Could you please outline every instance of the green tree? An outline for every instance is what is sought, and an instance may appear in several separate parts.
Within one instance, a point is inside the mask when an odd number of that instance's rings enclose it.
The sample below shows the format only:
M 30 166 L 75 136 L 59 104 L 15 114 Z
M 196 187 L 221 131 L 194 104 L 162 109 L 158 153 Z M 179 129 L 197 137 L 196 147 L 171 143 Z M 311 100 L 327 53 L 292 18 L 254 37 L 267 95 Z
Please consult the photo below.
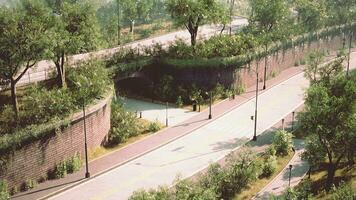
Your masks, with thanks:
M 46 8 L 40 1 L 32 0 L 24 0 L 21 5 L 9 8 L 1 7 L 0 10 L 0 79 L 3 79 L 10 83 L 11 89 L 11 96 L 13 108 L 16 118 L 18 117 L 18 105 L 16 91 L 16 85 L 19 81 L 31 67 L 35 66 L 36 63 L 44 57 L 48 44 L 48 32 L 50 21 L 49 12 Z
M 56 67 L 58 76 L 58 82 L 62 87 L 66 87 L 65 74 L 65 61 L 68 55 L 72 55 L 78 53 L 82 53 L 89 52 L 96 49 L 99 45 L 98 39 L 100 35 L 99 35 L 97 23 L 95 16 L 95 11 L 92 5 L 85 1 L 73 3 L 64 2 L 58 15 L 56 15 L 54 24 L 52 30 L 51 36 L 52 41 L 51 56 L 50 56 L 54 63 Z
M 251 14 L 250 12 L 249 20 L 250 26 L 257 30 L 260 35 L 261 35 L 262 41 L 260 41 L 264 44 L 265 50 L 265 54 L 267 55 L 268 47 L 269 43 L 272 41 L 280 38 L 282 34 L 279 31 L 286 23 L 289 18 L 290 14 L 286 1 L 282 0 L 276 0 L 272 1 L 268 0 L 250 0 Z M 266 82 L 267 64 L 267 57 L 265 55 L 264 79 Z M 262 89 L 265 89 L 265 83 Z
M 296 0 L 295 3 L 295 7 L 298 14 L 297 16 L 300 27 L 306 31 L 313 32 L 318 30 L 324 26 L 327 18 L 327 12 L 325 0 Z
M 134 0 L 121 0 L 121 4 L 123 7 L 123 11 L 122 9 L 123 15 L 124 20 L 129 22 L 130 28 L 130 32 L 132 35 L 132 37 L 134 33 L 134 29 L 135 19 L 136 21 L 139 15 L 138 10 L 138 1 Z
M 322 163 L 327 157 L 327 173 L 326 188 L 330 189 L 333 183 L 335 172 L 343 158 L 347 158 L 347 155 L 354 155 L 355 148 L 353 146 L 356 141 L 356 74 L 354 71 L 349 78 L 341 73 L 325 78 L 323 77 L 310 86 L 307 92 L 305 103 L 305 109 L 298 116 L 301 126 L 301 130 L 308 134 L 306 147 L 306 151 L 303 156 L 306 159 L 315 165 Z
M 184 26 L 189 32 L 191 36 L 191 42 L 192 46 L 195 46 L 199 26 L 208 23 L 221 23 L 221 22 L 226 24 L 229 18 L 227 9 L 221 3 L 216 0 L 168 0 L 166 5 L 168 10 L 177 26 Z

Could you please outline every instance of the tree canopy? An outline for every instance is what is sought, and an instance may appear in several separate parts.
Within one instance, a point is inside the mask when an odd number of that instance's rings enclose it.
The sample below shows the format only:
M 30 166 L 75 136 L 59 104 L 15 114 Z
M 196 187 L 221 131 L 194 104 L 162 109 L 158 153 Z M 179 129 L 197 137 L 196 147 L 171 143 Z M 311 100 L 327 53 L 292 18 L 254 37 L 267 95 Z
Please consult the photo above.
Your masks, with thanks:
M 26 72 L 32 67 L 45 56 L 48 44 L 49 44 L 49 36 L 48 32 L 51 19 L 50 19 L 49 11 L 40 1 L 34 0 L 24 0 L 21 5 L 19 4 L 13 7 L 9 8 L 0 7 L 0 78 L 10 82 L 11 88 L 11 94 L 12 102 L 15 114 L 18 115 L 18 110 L 16 90 L 16 85 Z
M 305 102 L 305 110 L 298 115 L 302 131 L 308 135 L 307 140 L 306 151 L 303 156 L 313 165 L 318 165 L 327 159 L 328 173 L 326 187 L 328 190 L 332 186 L 335 172 L 341 161 L 350 155 L 354 155 L 355 149 L 353 146 L 356 141 L 356 73 L 354 70 L 349 78 L 342 73 L 319 73 L 320 78 L 316 80 L 307 91 Z M 320 69 L 323 72 L 331 71 L 329 69 L 337 69 L 336 65 L 342 66 L 342 62 L 336 61 L 327 66 Z
M 177 26 L 184 26 L 189 32 L 191 36 L 191 43 L 193 47 L 196 43 L 196 40 L 199 26 L 209 23 L 225 23 L 229 20 L 227 8 L 222 4 L 216 0 L 167 0 L 167 8 L 172 17 L 172 18 Z

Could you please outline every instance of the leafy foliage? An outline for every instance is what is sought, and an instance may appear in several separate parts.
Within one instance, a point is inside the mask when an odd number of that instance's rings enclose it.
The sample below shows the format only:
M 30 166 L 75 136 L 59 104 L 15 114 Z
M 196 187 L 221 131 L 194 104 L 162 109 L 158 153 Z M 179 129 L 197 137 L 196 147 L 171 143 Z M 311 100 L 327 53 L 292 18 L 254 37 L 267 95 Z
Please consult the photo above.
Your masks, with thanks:
M 80 170 L 82 166 L 82 161 L 79 153 L 78 152 L 74 154 L 71 158 L 66 161 L 66 166 L 68 174 L 69 173 L 73 173 Z
M 348 155 L 354 155 L 354 150 L 353 145 L 356 140 L 355 130 L 356 126 L 355 121 L 355 103 L 354 99 L 356 99 L 356 73 L 352 72 L 348 78 L 343 74 L 333 76 L 326 78 L 322 77 L 309 88 L 307 92 L 305 104 L 305 109 L 298 117 L 301 125 L 301 129 L 309 135 L 306 149 L 305 158 L 310 161 L 314 165 L 321 162 L 327 157 L 328 161 L 328 174 L 326 188 L 330 189 L 334 179 L 335 172 L 341 160 Z
M 135 114 L 124 110 L 121 103 L 114 99 L 111 105 L 111 127 L 109 135 L 109 142 L 115 144 L 117 144 L 125 142 L 129 137 L 137 135 L 139 131 L 138 130 L 138 123 Z
M 158 123 L 160 122 L 155 121 L 157 122 L 150 122 L 148 126 L 148 131 L 154 133 L 160 130 L 161 128 L 160 124 Z
M 293 144 L 292 138 L 293 136 L 292 134 L 286 131 L 282 130 L 278 130 L 274 136 L 272 145 L 273 145 L 275 149 L 277 154 L 282 155 L 288 155 L 288 153 L 292 150 Z
M 356 193 L 352 187 L 351 184 L 346 183 L 342 183 L 339 187 L 335 188 L 335 186 L 332 191 L 332 199 L 335 200 L 341 200 L 339 199 L 348 200 L 352 200 L 356 198 Z
M 10 199 L 10 195 L 8 191 L 7 184 L 5 180 L 0 180 L 0 200 L 8 200 Z
M 168 10 L 171 14 L 172 18 L 176 24 L 176 25 L 180 26 L 184 26 L 189 32 L 191 36 L 191 45 L 195 47 L 199 26 L 211 22 L 221 22 L 225 24 L 227 23 L 229 19 L 227 16 L 227 10 L 221 3 L 216 0 L 168 0 L 166 5 Z

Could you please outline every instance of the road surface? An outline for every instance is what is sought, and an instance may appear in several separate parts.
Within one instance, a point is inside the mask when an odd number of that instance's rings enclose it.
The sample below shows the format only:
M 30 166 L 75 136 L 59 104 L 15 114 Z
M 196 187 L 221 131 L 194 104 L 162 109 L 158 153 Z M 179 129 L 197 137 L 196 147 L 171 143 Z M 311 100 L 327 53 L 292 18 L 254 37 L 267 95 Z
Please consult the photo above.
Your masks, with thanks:
M 85 199 L 96 200 L 104 199 L 113 200 L 127 199 L 131 195 L 133 191 L 143 188 L 147 189 L 161 185 L 170 185 L 175 179 L 178 173 L 183 178 L 188 177 L 201 170 L 211 163 L 216 161 L 225 156 L 235 149 L 240 147 L 243 143 L 252 138 L 253 128 L 253 121 L 250 120 L 250 116 L 254 114 L 254 98 L 245 103 L 225 115 L 185 136 L 115 169 L 55 196 L 50 199 L 57 200 Z M 303 74 L 299 74 L 261 94 L 259 98 L 259 112 L 257 133 L 259 134 L 279 121 L 285 116 L 303 103 L 304 89 L 308 86 L 308 82 L 303 76 Z

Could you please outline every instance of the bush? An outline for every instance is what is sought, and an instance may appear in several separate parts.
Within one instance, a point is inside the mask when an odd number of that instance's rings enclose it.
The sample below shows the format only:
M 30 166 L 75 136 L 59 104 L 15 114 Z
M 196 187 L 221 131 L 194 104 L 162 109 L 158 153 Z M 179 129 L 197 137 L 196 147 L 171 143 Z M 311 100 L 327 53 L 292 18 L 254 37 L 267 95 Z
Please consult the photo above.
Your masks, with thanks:
M 356 199 L 356 193 L 354 189 L 352 188 L 351 184 L 343 183 L 338 187 L 337 188 L 333 188 L 332 193 L 332 199 L 335 200 L 352 200 Z
M 23 100 L 23 106 L 24 110 L 20 113 L 21 115 L 21 121 L 22 125 L 36 124 L 41 123 L 45 123 L 49 121 L 54 118 L 58 118 L 61 119 L 67 117 L 76 107 L 73 102 L 74 101 L 68 89 L 58 89 L 48 90 L 42 87 L 38 86 L 32 86 L 26 93 L 26 95 Z
M 155 86 L 155 90 L 154 91 L 156 96 L 163 99 L 164 100 L 168 101 L 168 100 L 172 99 L 173 95 L 173 77 L 169 75 L 164 75 L 161 79 L 159 83 Z
M 60 162 L 60 163 L 56 165 L 54 172 L 54 175 L 56 179 L 63 178 L 67 175 L 67 166 L 65 161 L 64 161 Z
M 160 124 L 158 123 L 160 122 L 155 121 L 157 122 L 150 122 L 148 126 L 148 131 L 154 133 L 160 130 L 161 128 Z
M 70 158 L 70 159 L 66 161 L 66 168 L 68 173 L 72 173 L 80 170 L 82 166 L 82 161 L 79 153 L 75 153 L 75 155 Z
M 268 155 L 264 160 L 263 164 L 262 165 L 262 172 L 260 176 L 261 177 L 269 177 L 276 171 L 277 167 L 277 160 L 276 156 L 270 155 Z
M 278 155 L 288 155 L 288 153 L 292 150 L 293 144 L 292 138 L 293 136 L 292 134 L 286 131 L 282 130 L 278 130 L 274 136 L 272 144 L 274 147 Z
M 192 182 L 187 180 L 182 180 L 184 181 L 179 181 L 175 186 L 173 190 L 174 196 L 175 197 L 171 199 L 178 200 L 214 200 L 218 199 L 215 197 L 217 197 L 213 190 L 209 188 L 204 188 Z
M 0 180 L 0 200 L 8 200 L 10 199 L 10 195 L 8 191 L 7 184 L 5 180 Z
M 16 121 L 15 114 L 12 107 L 9 105 L 4 105 L 4 106 L 0 112 L 0 136 L 6 134 L 10 134 L 14 132 L 15 132 L 14 127 L 16 127 Z
M 22 188 L 26 191 L 34 188 L 37 187 L 38 183 L 36 180 L 28 179 L 27 179 L 24 184 L 24 188 Z
M 119 101 L 113 100 L 111 106 L 111 127 L 109 135 L 109 142 L 113 144 L 118 144 L 126 141 L 129 137 L 135 136 L 139 133 L 137 119 L 135 114 L 130 112 L 126 112 Z
M 131 197 L 130 196 L 129 200 L 170 200 L 172 199 L 172 195 L 167 187 L 160 187 L 156 190 L 151 190 L 147 191 L 143 190 L 135 191 Z
M 176 101 L 176 105 L 180 108 L 183 107 L 184 103 L 182 97 L 180 96 L 179 95 Z

